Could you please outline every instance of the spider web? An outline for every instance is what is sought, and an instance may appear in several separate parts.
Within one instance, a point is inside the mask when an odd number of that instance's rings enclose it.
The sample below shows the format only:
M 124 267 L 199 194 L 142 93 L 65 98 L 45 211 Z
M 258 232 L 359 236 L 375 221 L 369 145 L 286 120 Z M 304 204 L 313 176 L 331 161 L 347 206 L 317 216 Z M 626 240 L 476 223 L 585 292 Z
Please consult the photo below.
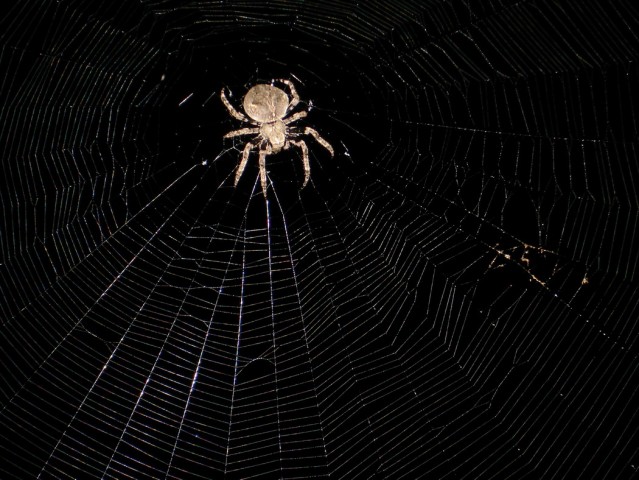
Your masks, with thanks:
M 354 1 L 26 1 L 19 2 L 2 17 L 0 49 L 1 134 L 0 237 L 0 399 L 3 478 L 513 478 L 632 478 L 639 467 L 638 369 L 639 253 L 637 110 L 639 12 L 632 2 Z M 333 159 L 310 137 L 311 180 L 304 190 L 300 152 L 288 151 L 268 157 L 268 202 L 259 188 L 257 161 L 253 156 L 236 189 L 232 181 L 246 137 L 222 141 L 223 134 L 240 126 L 223 108 L 218 93 L 227 86 L 237 107 L 250 86 L 280 78 L 294 80 L 308 116 L 297 124 L 315 127 L 337 152 Z

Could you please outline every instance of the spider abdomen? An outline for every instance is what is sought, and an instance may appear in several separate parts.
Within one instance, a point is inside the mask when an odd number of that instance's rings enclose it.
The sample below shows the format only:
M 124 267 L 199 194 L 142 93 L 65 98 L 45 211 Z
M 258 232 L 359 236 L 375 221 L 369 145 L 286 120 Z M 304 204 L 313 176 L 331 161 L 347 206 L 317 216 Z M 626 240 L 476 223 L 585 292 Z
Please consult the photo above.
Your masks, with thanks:
M 258 84 L 250 89 L 245 96 L 243 104 L 246 114 L 254 120 L 260 123 L 272 122 L 283 118 L 286 114 L 289 103 L 288 97 L 284 91 L 271 85 L 265 84 Z

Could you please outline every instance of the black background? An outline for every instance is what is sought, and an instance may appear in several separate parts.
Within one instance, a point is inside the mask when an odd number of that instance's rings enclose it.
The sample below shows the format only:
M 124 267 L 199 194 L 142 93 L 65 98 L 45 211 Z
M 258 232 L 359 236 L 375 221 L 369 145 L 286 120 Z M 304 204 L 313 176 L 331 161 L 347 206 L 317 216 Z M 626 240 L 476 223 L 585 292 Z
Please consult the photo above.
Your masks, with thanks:
M 638 165 L 637 158 L 638 12 L 631 2 L 394 2 L 236 1 L 202 2 L 19 2 L 0 23 L 2 123 L 0 326 L 2 478 L 459 478 L 633 478 L 638 468 L 637 368 Z M 239 127 L 219 102 L 220 89 L 229 88 L 236 107 L 250 86 L 279 78 L 294 79 L 311 124 L 335 147 L 334 159 L 310 138 L 311 180 L 304 190 L 301 157 L 289 151 L 268 158 L 269 202 L 261 195 L 256 161 L 250 162 L 237 188 L 232 181 L 243 143 L 221 140 L 224 133 Z

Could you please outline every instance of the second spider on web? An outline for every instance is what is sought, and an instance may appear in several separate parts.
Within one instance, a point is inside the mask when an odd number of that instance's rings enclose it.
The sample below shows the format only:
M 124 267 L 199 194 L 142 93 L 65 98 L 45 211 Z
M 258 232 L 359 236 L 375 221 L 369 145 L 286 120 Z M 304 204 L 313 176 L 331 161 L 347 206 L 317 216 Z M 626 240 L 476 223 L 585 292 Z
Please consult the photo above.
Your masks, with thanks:
M 262 191 L 265 197 L 267 193 L 266 157 L 294 146 L 301 150 L 304 169 L 304 180 L 302 188 L 305 187 L 310 177 L 309 151 L 305 141 L 299 137 L 303 135 L 310 135 L 333 156 L 334 151 L 331 145 L 314 129 L 307 126 L 302 129 L 288 126 L 307 116 L 308 111 L 300 111 L 288 116 L 298 104 L 300 100 L 294 85 L 289 79 L 273 80 L 289 87 L 291 97 L 283 90 L 271 84 L 258 84 L 252 87 L 243 98 L 243 105 L 244 113 L 240 112 L 233 107 L 227 98 L 223 88 L 220 94 L 221 100 L 231 115 L 236 119 L 255 126 L 232 131 L 226 134 L 223 138 L 230 138 L 243 135 L 256 135 L 245 144 L 240 162 L 237 168 L 234 184 L 237 184 L 247 164 L 252 149 L 258 148 L 259 154 L 259 168 Z

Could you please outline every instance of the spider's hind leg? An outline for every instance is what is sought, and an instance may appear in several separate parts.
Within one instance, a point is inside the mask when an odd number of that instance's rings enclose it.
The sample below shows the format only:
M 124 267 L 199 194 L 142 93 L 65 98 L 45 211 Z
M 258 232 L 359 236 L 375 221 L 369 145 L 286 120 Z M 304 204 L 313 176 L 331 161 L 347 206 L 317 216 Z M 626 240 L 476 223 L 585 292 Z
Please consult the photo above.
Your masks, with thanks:
M 300 119 L 306 117 L 308 113 L 307 111 L 301 111 L 294 114 L 290 117 L 286 119 L 282 120 L 285 125 L 288 125 L 299 120 Z
M 287 79 L 278 79 L 274 81 L 276 81 L 284 84 L 288 86 L 292 98 L 287 109 L 287 112 L 291 111 L 299 102 L 300 98 L 292 81 Z
M 221 100 L 231 116 L 240 121 L 256 125 L 256 123 L 250 119 L 240 112 L 237 111 L 229 101 L 226 96 L 223 88 L 220 93 Z

